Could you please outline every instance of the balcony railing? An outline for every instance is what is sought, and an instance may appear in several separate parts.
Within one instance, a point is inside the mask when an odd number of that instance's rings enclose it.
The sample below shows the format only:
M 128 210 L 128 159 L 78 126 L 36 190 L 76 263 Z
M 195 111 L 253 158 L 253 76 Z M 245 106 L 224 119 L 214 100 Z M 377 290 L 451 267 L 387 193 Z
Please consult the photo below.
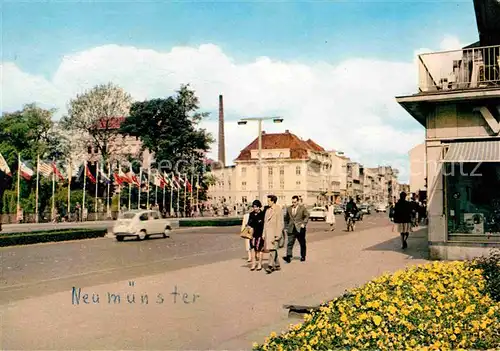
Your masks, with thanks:
M 431 92 L 453 90 L 460 90 L 484 88 L 496 87 L 500 88 L 500 45 L 494 46 L 469 48 L 460 50 L 422 54 L 418 56 L 419 74 L 419 88 L 420 92 Z

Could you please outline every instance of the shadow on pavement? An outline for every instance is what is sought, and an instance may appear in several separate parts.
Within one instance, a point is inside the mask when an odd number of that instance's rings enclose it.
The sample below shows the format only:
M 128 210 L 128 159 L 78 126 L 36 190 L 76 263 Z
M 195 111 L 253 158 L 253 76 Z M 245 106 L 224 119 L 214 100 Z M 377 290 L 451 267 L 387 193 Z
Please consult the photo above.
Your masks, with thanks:
M 369 247 L 364 250 L 373 251 L 394 251 L 401 252 L 407 255 L 412 259 L 421 259 L 428 260 L 429 258 L 428 240 L 427 227 L 419 227 L 411 233 L 408 239 L 408 248 L 404 250 L 401 247 L 401 241 L 400 234 L 394 231 L 394 238 L 370 247 Z

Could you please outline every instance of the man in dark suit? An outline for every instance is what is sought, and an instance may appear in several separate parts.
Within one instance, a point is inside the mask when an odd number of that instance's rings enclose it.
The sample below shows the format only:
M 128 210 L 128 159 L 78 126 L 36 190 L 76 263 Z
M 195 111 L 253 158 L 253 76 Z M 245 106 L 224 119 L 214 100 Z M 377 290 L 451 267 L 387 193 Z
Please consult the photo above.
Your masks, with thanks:
M 292 205 L 287 208 L 284 220 L 285 222 L 285 231 L 288 236 L 287 251 L 287 255 L 283 258 L 285 262 L 290 263 L 293 256 L 293 249 L 296 239 L 300 243 L 301 261 L 304 262 L 306 258 L 306 228 L 309 218 L 309 214 L 305 206 L 299 203 L 299 196 L 292 196 Z

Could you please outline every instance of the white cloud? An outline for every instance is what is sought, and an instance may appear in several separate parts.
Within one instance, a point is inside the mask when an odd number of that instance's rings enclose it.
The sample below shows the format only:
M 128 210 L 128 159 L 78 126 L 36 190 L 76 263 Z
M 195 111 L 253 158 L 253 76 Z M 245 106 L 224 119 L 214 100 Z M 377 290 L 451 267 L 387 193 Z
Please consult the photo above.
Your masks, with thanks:
M 305 139 L 311 138 L 327 149 L 337 149 L 368 166 L 406 159 L 408 150 L 423 139 L 424 132 L 395 101 L 395 96 L 417 92 L 417 69 L 413 62 L 399 62 L 354 58 L 333 65 L 326 62 L 311 64 L 289 63 L 261 56 L 250 63 L 237 63 L 214 44 L 206 44 L 198 47 L 177 47 L 168 52 L 113 45 L 101 46 L 64 57 L 54 76 L 49 80 L 23 72 L 13 63 L 2 63 L 3 111 L 10 111 L 21 108 L 24 103 L 36 101 L 45 106 L 58 107 L 62 116 L 69 98 L 97 84 L 111 81 L 121 86 L 139 100 L 170 95 L 183 83 L 190 83 L 199 96 L 203 110 L 213 112 L 210 119 L 203 125 L 217 137 L 218 95 L 224 94 L 226 121 L 226 154 L 228 160 L 234 159 L 240 150 L 257 135 L 257 125 L 237 126 L 236 119 L 241 116 L 279 114 L 286 119 L 280 126 L 266 122 L 264 128 L 268 132 L 288 130 Z M 447 37 L 442 42 L 442 47 L 460 46 L 455 38 Z M 213 146 L 213 158 L 217 157 L 217 145 Z M 401 130 L 396 127 L 407 124 L 407 128 Z

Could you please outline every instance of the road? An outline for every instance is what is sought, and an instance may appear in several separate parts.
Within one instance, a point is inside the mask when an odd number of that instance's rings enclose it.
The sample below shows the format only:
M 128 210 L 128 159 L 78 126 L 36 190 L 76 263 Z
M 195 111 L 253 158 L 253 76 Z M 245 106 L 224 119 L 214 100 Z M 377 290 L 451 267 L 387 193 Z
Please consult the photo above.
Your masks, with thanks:
M 0 251 L 2 272 L 0 278 L 0 305 L 12 301 L 70 290 L 74 286 L 92 286 L 145 276 L 233 259 L 242 258 L 242 265 L 246 265 L 245 258 L 244 244 L 237 234 L 239 227 L 214 227 L 212 228 L 184 228 L 176 230 L 170 238 L 151 239 L 143 241 L 127 240 L 121 243 L 111 238 L 104 238 L 1 248 Z M 308 227 L 308 242 L 326 240 L 332 236 L 350 235 L 345 230 L 345 224 L 342 216 L 337 216 L 337 228 L 334 232 L 328 231 L 328 225 L 322 222 L 311 222 Z M 385 214 L 366 215 L 363 221 L 357 224 L 356 231 L 376 227 L 387 226 L 388 220 Z

